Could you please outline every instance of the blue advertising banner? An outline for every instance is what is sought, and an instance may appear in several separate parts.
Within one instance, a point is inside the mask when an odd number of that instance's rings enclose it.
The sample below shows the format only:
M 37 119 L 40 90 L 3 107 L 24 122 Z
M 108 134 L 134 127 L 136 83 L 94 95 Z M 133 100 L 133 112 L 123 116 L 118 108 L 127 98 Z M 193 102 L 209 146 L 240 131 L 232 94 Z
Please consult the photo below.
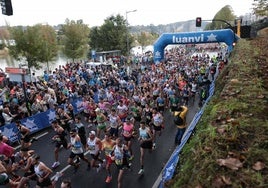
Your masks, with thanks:
M 228 47 L 228 51 L 232 51 L 233 47 L 233 43 L 239 39 L 237 35 L 230 29 L 223 29 L 221 30 L 210 30 L 198 32 L 172 33 L 165 33 L 160 36 L 154 44 L 154 63 L 158 63 L 165 59 L 164 58 L 164 50 L 167 45 L 184 44 L 215 43 L 220 42 L 224 42 Z
M 50 126 L 52 121 L 55 120 L 56 114 L 55 110 L 47 110 L 46 112 L 42 112 L 34 115 L 30 117 L 26 118 L 20 120 L 22 125 L 23 125 L 30 129 L 31 133 L 32 134 L 42 130 Z M 12 124 L 7 124 L 3 126 L 0 127 L 0 132 L 1 130 L 2 134 L 8 137 L 11 143 L 12 142 L 13 143 L 19 140 L 20 135 L 16 125 L 14 124 L 16 123 L 10 123 Z M 76 99 L 72 99 L 71 104 L 73 105 L 74 109 L 74 113 L 76 114 L 80 113 L 83 109 L 81 106 L 82 99 L 80 98 L 74 98 Z

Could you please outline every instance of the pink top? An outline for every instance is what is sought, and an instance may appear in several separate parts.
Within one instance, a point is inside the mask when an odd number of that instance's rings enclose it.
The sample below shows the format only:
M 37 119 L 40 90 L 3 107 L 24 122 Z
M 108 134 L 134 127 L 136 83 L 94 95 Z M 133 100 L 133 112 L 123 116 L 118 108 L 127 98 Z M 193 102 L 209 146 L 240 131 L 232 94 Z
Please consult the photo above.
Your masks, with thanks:
M 5 155 L 7 157 L 11 157 L 14 153 L 14 148 L 3 142 L 0 142 L 0 153 L 1 155 Z
M 131 137 L 132 136 L 133 128 L 133 124 L 128 124 L 124 123 L 123 128 L 123 136 L 127 137 Z

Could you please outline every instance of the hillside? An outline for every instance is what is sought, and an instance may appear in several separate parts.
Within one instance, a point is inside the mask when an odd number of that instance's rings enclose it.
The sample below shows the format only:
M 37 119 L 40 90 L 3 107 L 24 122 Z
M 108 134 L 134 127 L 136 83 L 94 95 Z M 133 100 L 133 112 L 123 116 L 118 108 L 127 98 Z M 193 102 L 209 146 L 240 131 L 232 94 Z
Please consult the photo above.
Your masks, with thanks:
M 198 29 L 195 25 L 195 20 L 188 20 L 190 21 L 185 21 L 173 23 L 168 24 L 164 25 L 150 25 L 146 26 L 142 25 L 132 26 L 130 28 L 131 33 L 138 33 L 138 35 L 141 31 L 145 32 L 154 33 L 160 34 L 159 35 L 163 33 L 167 33 L 186 32 L 190 32 L 195 31 L 200 29 L 203 30 L 208 23 L 209 22 L 204 21 L 202 22 L 202 26 L 199 28 Z
M 230 187 L 241 187 L 245 188 L 268 187 L 268 82 L 268 27 L 260 32 L 258 37 L 252 40 L 240 40 L 232 53 L 228 64 L 217 79 L 215 93 L 208 105 L 201 119 L 196 128 L 195 133 L 184 147 L 180 157 L 180 163 L 176 170 L 176 174 L 173 179 L 166 183 L 166 187 L 181 188 L 208 188 L 215 187 L 219 188 Z

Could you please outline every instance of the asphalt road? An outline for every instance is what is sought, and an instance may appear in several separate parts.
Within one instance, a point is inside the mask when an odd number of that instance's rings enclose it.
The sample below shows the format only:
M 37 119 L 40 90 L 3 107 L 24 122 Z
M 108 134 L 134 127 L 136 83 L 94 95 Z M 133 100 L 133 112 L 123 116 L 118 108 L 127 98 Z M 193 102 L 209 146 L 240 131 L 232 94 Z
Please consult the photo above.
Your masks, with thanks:
M 162 170 L 175 148 L 174 143 L 174 138 L 177 130 L 173 123 L 173 118 L 170 112 L 166 111 L 164 114 L 165 120 L 165 127 L 160 137 L 157 136 L 156 143 L 156 149 L 152 153 L 146 152 L 145 156 L 144 169 L 145 171 L 143 176 L 137 175 L 140 168 L 139 159 L 140 155 L 138 141 L 134 139 L 132 148 L 135 156 L 132 162 L 131 170 L 126 170 L 123 176 L 122 187 L 133 188 L 150 188 L 154 185 Z M 112 164 L 112 180 L 110 184 L 105 183 L 106 175 L 107 175 L 105 169 L 102 169 L 98 174 L 95 168 L 87 171 L 87 166 L 85 162 L 81 160 L 81 165 L 76 173 L 74 173 L 74 169 L 67 164 L 67 159 L 71 151 L 61 148 L 59 155 L 60 166 L 55 169 L 53 175 L 58 171 L 63 172 L 63 175 L 57 183 L 58 188 L 61 180 L 66 179 L 71 180 L 73 188 L 86 188 L 90 187 L 99 188 L 117 188 L 117 176 L 118 172 L 116 166 Z M 41 156 L 40 162 L 41 161 L 51 167 L 54 161 L 54 144 L 51 139 L 55 134 L 51 127 L 37 134 L 38 140 L 30 147 Z M 187 116 L 187 122 L 189 124 L 197 111 L 197 104 L 190 106 Z M 93 129 L 95 128 L 87 128 L 87 132 Z M 91 160 L 90 154 L 85 155 Z M 33 181 L 30 185 L 34 187 Z

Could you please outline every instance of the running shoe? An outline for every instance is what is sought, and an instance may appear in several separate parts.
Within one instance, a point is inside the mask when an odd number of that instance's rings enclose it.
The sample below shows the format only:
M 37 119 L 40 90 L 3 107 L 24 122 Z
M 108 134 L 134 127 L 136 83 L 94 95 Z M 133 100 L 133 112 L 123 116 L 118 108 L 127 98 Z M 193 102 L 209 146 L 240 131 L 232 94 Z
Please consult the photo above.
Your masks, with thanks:
M 52 168 L 55 168 L 59 166 L 60 164 L 61 163 L 57 161 L 53 163 Z
M 140 169 L 138 173 L 140 175 L 142 175 L 144 173 L 144 169 Z
M 99 164 L 96 170 L 97 170 L 97 173 L 101 170 L 102 166 L 102 164 Z
M 152 149 L 155 150 L 156 148 L 156 143 L 153 143 L 153 145 Z
M 56 174 L 54 178 L 55 181 L 59 181 L 57 180 L 64 174 L 60 172 L 56 172 Z
M 106 180 L 105 181 L 106 183 L 110 183 L 112 179 L 112 176 L 107 176 Z
M 102 167 L 105 168 L 106 166 L 106 161 L 107 160 L 103 159 Z
M 80 164 L 80 159 L 81 158 L 77 157 L 74 162 L 76 164 Z
M 32 142 L 39 140 L 35 137 L 34 136 L 31 140 L 31 143 L 34 143 Z
M 134 159 L 134 155 L 131 155 L 129 158 L 130 161 Z

